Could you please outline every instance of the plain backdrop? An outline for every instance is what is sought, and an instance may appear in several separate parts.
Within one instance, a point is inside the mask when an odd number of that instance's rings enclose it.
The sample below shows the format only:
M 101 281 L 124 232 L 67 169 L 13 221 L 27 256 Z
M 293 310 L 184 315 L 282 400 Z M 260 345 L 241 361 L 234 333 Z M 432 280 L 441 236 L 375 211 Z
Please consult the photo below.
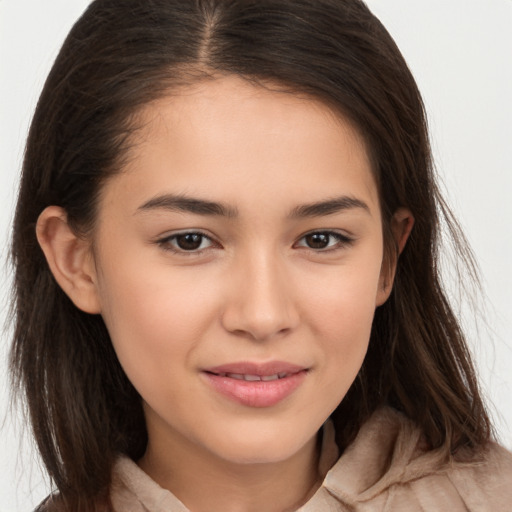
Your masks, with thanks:
M 466 232 L 480 265 L 485 293 L 481 303 L 481 316 L 464 306 L 460 307 L 461 316 L 467 329 L 485 392 L 490 401 L 501 442 L 512 449 L 512 271 L 510 267 L 512 259 L 512 0 L 368 0 L 369 5 L 397 41 L 418 82 L 426 103 L 436 161 L 446 195 Z M 8 237 L 25 138 L 32 113 L 45 78 L 67 32 L 89 2 L 84 0 L 0 0 L 0 247 L 2 262 L 0 277 L 0 323 L 7 318 L 7 304 L 10 270 L 4 264 L 8 249 Z M 31 511 L 48 491 L 28 435 L 22 436 L 23 424 L 10 412 L 5 361 L 9 343 L 9 331 L 6 327 L 0 335 L 0 512 Z M 451 293 L 458 297 L 458 280 L 447 266 Z

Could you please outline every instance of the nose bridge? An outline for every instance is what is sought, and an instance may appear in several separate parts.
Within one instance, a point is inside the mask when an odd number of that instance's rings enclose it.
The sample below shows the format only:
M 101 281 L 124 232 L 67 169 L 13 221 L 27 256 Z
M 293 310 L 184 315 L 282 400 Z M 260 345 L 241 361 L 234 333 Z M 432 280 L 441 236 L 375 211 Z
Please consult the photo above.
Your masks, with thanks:
M 256 340 L 263 340 L 292 329 L 297 325 L 298 317 L 289 281 L 287 277 L 288 272 L 284 261 L 278 254 L 268 249 L 261 248 L 248 254 L 240 257 L 230 278 L 232 287 L 230 297 L 226 306 L 223 317 L 224 326 L 231 332 L 247 335 Z

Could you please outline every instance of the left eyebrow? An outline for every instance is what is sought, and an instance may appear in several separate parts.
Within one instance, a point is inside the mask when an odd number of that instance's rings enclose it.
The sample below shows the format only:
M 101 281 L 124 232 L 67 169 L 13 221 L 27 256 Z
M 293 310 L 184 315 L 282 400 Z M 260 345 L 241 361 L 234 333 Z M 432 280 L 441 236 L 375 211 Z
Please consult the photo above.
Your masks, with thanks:
M 320 217 L 335 214 L 346 210 L 361 209 L 371 214 L 370 209 L 364 201 L 350 196 L 343 196 L 313 203 L 298 206 L 292 210 L 289 216 L 293 218 Z

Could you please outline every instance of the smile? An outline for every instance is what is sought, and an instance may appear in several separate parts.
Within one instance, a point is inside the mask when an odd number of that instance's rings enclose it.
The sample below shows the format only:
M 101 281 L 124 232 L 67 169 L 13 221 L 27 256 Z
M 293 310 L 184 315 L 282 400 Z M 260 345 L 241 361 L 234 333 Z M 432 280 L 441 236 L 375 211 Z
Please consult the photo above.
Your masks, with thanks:
M 211 388 L 217 393 L 230 400 L 247 407 L 261 408 L 274 406 L 282 402 L 293 394 L 303 383 L 308 373 L 308 369 L 300 366 L 282 362 L 273 362 L 261 364 L 243 362 L 225 365 L 204 370 L 202 374 Z

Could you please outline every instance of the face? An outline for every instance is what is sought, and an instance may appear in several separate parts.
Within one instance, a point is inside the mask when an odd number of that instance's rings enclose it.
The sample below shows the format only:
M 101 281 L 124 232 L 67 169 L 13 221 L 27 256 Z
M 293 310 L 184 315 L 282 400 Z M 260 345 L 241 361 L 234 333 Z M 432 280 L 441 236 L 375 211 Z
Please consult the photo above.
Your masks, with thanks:
M 359 371 L 367 348 L 375 308 L 388 298 L 382 273 L 383 245 L 379 200 L 365 145 L 353 127 L 319 102 L 252 85 L 238 78 L 230 77 L 207 82 L 147 106 L 142 114 L 142 127 L 125 170 L 108 181 L 102 192 L 94 238 L 94 283 L 101 311 L 121 365 L 143 399 L 150 440 L 160 439 L 189 445 L 227 461 L 242 463 L 286 460 L 307 444 L 340 402 Z

